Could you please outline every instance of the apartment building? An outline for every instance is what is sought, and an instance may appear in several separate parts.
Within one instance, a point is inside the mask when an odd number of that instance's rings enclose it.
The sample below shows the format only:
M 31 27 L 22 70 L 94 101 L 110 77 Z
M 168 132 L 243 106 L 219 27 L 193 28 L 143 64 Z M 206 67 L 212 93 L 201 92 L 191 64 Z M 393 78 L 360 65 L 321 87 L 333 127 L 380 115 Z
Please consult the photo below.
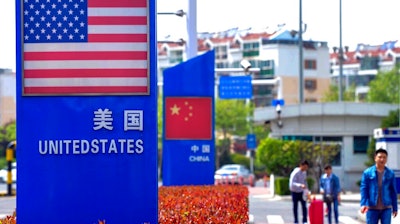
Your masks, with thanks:
M 342 85 L 346 89 L 352 86 L 356 86 L 356 101 L 362 102 L 365 98 L 366 94 L 369 90 L 368 86 L 369 82 L 375 78 L 379 71 L 389 71 L 394 68 L 395 65 L 400 62 L 400 47 L 396 47 L 397 41 L 388 41 L 378 45 L 358 44 L 354 50 L 349 50 L 349 46 L 345 46 L 343 50 L 342 73 Z M 330 55 L 330 62 L 332 81 L 337 84 L 339 83 L 340 67 L 339 65 L 340 61 L 340 52 L 338 48 L 333 48 L 333 51 Z
M 8 69 L 0 69 L 0 126 L 2 126 L 7 123 L 16 120 L 16 80 L 15 73 Z
M 280 81 L 281 94 L 286 104 L 297 104 L 299 100 L 299 57 L 298 34 L 288 30 L 281 30 L 273 33 L 261 32 L 255 33 L 250 30 L 239 31 L 230 31 L 213 34 L 200 34 L 198 40 L 198 53 L 201 54 L 209 50 L 214 50 L 216 59 L 215 63 L 217 69 L 241 68 L 240 63 L 244 59 L 250 62 L 253 68 L 259 68 L 259 71 L 252 74 L 253 80 L 265 80 L 277 78 L 279 77 Z M 330 54 L 327 42 L 317 41 L 303 41 L 303 68 L 304 86 L 303 90 L 305 102 L 320 102 L 324 93 L 328 88 L 330 84 Z M 185 56 L 185 50 L 184 45 L 177 43 L 165 43 L 158 45 L 158 65 L 159 69 L 158 78 L 162 81 L 162 71 L 166 68 L 173 66 L 183 61 Z M 253 86 L 253 102 L 256 107 L 262 107 L 271 105 L 271 102 L 278 97 L 278 87 L 270 84 L 258 84 Z

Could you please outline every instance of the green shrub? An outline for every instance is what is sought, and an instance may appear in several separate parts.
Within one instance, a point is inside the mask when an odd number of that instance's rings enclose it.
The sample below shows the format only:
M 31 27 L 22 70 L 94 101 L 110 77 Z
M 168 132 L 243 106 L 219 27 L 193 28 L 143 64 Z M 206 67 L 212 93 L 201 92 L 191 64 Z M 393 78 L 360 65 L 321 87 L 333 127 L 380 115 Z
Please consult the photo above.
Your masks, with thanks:
M 276 177 L 274 181 L 275 190 L 275 194 L 282 195 L 290 195 L 289 184 L 289 178 L 287 177 Z
M 287 177 L 277 177 L 274 182 L 275 190 L 275 194 L 282 195 L 290 195 L 289 182 L 289 178 Z M 313 178 L 309 177 L 307 177 L 307 182 L 309 189 L 312 189 L 315 183 L 315 181 Z
M 308 187 L 310 191 L 312 190 L 316 181 L 315 182 L 314 178 L 310 177 L 307 177 L 307 181 Z

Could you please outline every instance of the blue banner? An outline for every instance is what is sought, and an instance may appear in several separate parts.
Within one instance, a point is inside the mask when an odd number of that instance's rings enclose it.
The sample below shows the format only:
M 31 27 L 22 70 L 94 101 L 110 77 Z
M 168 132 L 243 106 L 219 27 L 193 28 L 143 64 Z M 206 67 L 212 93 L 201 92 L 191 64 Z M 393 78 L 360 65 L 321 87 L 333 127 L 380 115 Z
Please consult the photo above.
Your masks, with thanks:
M 111 41 L 118 41 L 107 46 L 103 43 L 89 44 L 86 40 L 96 42 L 97 36 L 89 33 L 84 41 L 71 43 L 72 52 L 61 43 L 40 42 L 32 45 L 27 39 L 22 26 L 24 18 L 17 16 L 17 39 L 26 41 L 17 42 L 17 136 L 18 145 L 17 202 L 18 223 L 55 223 L 59 224 L 80 223 L 96 223 L 100 220 L 110 223 L 158 223 L 157 126 L 157 56 L 155 28 L 155 0 L 143 0 L 143 6 L 129 12 L 139 12 L 149 18 L 143 26 L 147 26 L 146 33 L 137 35 L 145 42 L 139 54 L 144 56 L 133 56 L 139 51 L 133 49 L 141 43 L 118 43 L 119 37 Z M 41 2 L 44 8 L 52 14 L 51 3 L 56 7 L 64 7 L 55 0 Z M 128 7 L 137 7 L 126 1 L 115 0 L 101 2 L 114 6 L 120 4 Z M 61 2 L 73 12 L 75 7 L 87 7 L 87 2 L 71 5 L 66 1 Z M 22 1 L 17 1 L 17 15 L 23 15 L 23 9 L 29 10 Z M 122 53 L 111 49 L 116 46 L 125 47 L 134 51 Z M 29 1 L 39 14 L 43 12 L 33 1 Z M 84 63 L 76 63 L 76 55 L 82 60 L 90 59 Z M 112 60 L 114 63 L 105 63 L 114 57 L 127 60 Z M 101 47 L 101 52 L 87 54 L 86 50 L 97 51 Z M 51 45 L 63 51 L 53 52 Z M 41 48 L 41 54 L 31 50 Z M 82 12 L 91 11 L 82 8 Z M 48 38 L 54 38 L 48 33 Z M 106 51 L 111 51 L 104 57 Z M 38 34 L 38 39 L 43 38 Z
M 256 144 L 256 135 L 254 134 L 247 134 L 246 143 L 248 149 L 253 149 L 253 150 L 257 147 Z
M 224 99 L 251 99 L 253 94 L 252 83 L 252 77 L 250 76 L 221 76 L 219 79 L 219 98 Z
M 162 175 L 163 185 L 167 186 L 180 185 L 209 185 L 214 184 L 215 158 L 214 127 L 214 63 L 215 59 L 214 50 L 191 59 L 174 67 L 164 70 L 163 103 L 164 107 L 163 112 L 164 123 L 163 128 Z

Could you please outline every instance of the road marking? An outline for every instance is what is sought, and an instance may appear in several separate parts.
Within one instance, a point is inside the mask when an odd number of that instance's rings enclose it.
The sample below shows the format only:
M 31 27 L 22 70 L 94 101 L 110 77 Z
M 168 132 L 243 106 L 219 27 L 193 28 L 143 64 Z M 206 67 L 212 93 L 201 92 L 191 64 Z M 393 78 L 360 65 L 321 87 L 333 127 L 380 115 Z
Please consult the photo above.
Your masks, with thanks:
M 362 222 L 356 221 L 358 220 L 352 218 L 348 216 L 339 216 L 338 219 L 339 217 L 339 222 L 343 223 L 344 224 L 362 224 Z
M 267 222 L 269 224 L 285 224 L 285 222 L 282 217 L 281 215 L 268 215 L 266 216 Z M 364 224 L 364 222 L 361 222 L 348 216 L 339 216 L 339 222 L 342 224 Z M 254 221 L 254 216 L 253 218 L 251 214 L 250 216 L 252 221 L 249 220 L 249 223 L 253 223 Z M 309 221 L 308 223 L 310 223 Z
M 280 215 L 267 215 L 266 218 L 269 224 L 283 224 L 285 223 L 283 219 Z
M 254 223 L 254 215 L 250 214 L 249 213 L 249 218 L 248 223 Z

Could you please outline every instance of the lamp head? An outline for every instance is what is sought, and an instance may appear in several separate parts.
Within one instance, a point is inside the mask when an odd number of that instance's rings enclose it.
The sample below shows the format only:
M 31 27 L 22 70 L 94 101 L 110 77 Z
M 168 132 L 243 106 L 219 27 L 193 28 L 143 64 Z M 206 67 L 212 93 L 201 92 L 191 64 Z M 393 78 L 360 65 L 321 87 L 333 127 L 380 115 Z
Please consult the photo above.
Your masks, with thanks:
M 248 72 L 251 67 L 251 64 L 248 60 L 244 59 L 240 62 L 241 67 L 243 68 L 245 72 Z

